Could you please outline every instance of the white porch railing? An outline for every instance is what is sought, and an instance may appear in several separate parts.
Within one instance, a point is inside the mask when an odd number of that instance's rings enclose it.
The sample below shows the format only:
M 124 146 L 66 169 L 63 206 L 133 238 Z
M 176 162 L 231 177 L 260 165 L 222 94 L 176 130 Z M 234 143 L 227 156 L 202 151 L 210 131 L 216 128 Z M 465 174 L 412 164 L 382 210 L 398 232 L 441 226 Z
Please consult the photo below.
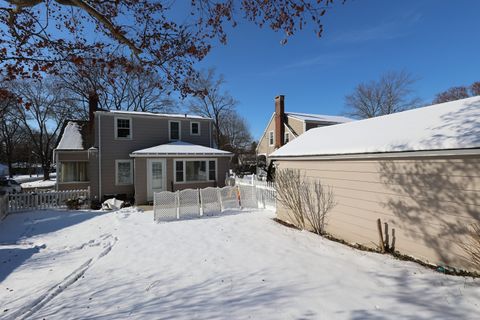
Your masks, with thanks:
M 61 208 L 66 207 L 66 201 L 69 199 L 75 199 L 80 198 L 89 199 L 89 189 L 85 190 L 50 191 L 42 192 L 28 192 L 8 195 L 8 212 L 15 212 L 19 211 L 32 210 L 56 208 Z

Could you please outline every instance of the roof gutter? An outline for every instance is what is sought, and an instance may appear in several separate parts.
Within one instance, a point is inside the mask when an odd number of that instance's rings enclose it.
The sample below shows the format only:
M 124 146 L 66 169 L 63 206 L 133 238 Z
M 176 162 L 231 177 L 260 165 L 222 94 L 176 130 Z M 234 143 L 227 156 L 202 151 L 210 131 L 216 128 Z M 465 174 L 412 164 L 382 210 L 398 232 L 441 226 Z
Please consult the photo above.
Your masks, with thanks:
M 225 154 L 211 153 L 144 153 L 138 154 L 132 153 L 131 152 L 130 157 L 153 157 L 151 156 L 159 157 L 174 157 L 178 156 L 185 157 L 208 156 L 221 157 L 233 157 L 232 153 Z

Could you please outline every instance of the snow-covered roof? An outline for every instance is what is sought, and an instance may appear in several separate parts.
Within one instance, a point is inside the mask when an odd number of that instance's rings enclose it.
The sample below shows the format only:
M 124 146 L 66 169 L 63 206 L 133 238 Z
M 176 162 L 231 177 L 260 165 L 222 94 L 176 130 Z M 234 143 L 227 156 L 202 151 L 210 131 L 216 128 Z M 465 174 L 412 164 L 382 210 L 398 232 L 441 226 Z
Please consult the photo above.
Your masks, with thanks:
M 306 156 L 312 156 L 392 152 L 411 151 L 421 151 L 480 148 L 480 96 L 430 106 L 378 117 L 369 119 L 340 124 L 334 126 L 320 127 L 308 131 L 274 152 L 270 156 L 274 158 Z
M 149 116 L 153 116 L 171 118 L 179 118 L 194 119 L 198 119 L 211 120 L 211 118 L 202 116 L 189 114 L 160 113 L 133 111 L 115 110 L 112 110 L 108 111 L 101 111 L 99 112 L 105 113 L 125 115 L 132 115 Z
M 338 116 L 327 115 L 317 114 L 311 114 L 292 112 L 286 112 L 286 115 L 303 121 L 322 122 L 343 123 L 353 121 L 355 120 L 346 117 Z
M 83 141 L 80 127 L 77 122 L 69 121 L 64 128 L 63 133 L 59 142 L 56 149 L 63 150 L 83 150 Z
M 134 151 L 131 156 L 161 155 L 205 155 L 226 156 L 230 156 L 233 154 L 226 151 L 193 144 L 187 142 L 179 141 L 173 142 L 145 149 Z

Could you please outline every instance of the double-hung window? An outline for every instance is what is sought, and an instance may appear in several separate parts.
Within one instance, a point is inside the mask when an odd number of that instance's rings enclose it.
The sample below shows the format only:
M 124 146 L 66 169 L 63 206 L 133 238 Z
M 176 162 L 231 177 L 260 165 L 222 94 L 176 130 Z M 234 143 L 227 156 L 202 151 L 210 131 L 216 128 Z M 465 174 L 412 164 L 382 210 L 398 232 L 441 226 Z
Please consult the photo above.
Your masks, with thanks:
M 290 136 L 289 138 L 289 133 L 287 132 L 286 131 L 284 140 L 285 144 L 289 142 L 290 138 L 289 140 Z
M 169 140 L 174 141 L 179 140 L 181 139 L 180 130 L 181 130 L 179 121 L 169 121 Z
M 132 137 L 132 128 L 131 124 L 132 124 L 131 118 L 126 118 L 116 117 L 115 120 L 115 138 L 118 139 L 131 139 Z
M 116 160 L 115 163 L 116 181 L 116 185 L 131 185 L 133 182 L 133 161 L 131 160 Z
M 198 122 L 191 122 L 190 125 L 190 129 L 191 129 L 190 131 L 191 135 L 200 135 L 200 123 Z
M 271 131 L 269 133 L 269 145 L 272 146 L 274 145 L 274 133 L 275 132 Z
M 175 160 L 175 183 L 192 182 L 197 182 L 216 181 L 216 160 Z

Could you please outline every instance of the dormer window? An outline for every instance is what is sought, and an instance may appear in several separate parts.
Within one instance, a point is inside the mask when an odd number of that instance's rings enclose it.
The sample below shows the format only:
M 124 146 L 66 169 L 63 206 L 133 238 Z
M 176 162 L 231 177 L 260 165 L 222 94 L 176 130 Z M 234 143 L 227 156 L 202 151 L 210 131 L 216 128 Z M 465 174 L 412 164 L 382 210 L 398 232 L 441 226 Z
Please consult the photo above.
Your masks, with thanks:
M 191 122 L 190 125 L 191 130 L 190 131 L 191 135 L 200 135 L 200 123 L 198 122 Z
M 118 139 L 131 139 L 132 137 L 131 118 L 124 118 L 116 117 L 115 120 L 115 138 Z
M 181 139 L 180 130 L 180 122 L 178 121 L 169 121 L 169 140 L 174 141 L 179 140 Z

